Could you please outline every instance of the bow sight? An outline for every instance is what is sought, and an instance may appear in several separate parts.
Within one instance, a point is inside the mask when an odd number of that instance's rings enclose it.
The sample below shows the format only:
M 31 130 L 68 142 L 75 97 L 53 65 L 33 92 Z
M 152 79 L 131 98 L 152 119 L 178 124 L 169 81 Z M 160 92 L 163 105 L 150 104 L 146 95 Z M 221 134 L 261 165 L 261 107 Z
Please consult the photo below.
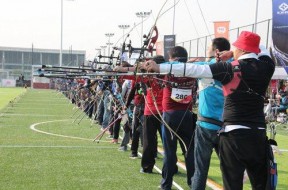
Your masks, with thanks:
M 104 58 L 114 59 L 118 59 L 119 57 L 120 56 L 114 57 L 110 56 L 106 56 L 98 55 L 98 57 L 99 59 Z

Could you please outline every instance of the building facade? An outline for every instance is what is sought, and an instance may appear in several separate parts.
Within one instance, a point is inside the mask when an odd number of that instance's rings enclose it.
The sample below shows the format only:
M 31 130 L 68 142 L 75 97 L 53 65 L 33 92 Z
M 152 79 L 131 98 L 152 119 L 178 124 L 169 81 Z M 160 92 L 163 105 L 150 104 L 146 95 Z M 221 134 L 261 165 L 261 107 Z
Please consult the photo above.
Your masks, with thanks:
M 21 74 L 23 75 L 25 80 L 31 80 L 32 74 L 32 65 L 51 65 L 60 66 L 60 50 L 52 49 L 25 48 L 5 47 L 0 47 L 0 79 L 13 79 L 17 80 Z M 86 53 L 85 51 L 77 50 L 62 50 L 62 66 L 78 66 L 84 63 L 85 59 Z

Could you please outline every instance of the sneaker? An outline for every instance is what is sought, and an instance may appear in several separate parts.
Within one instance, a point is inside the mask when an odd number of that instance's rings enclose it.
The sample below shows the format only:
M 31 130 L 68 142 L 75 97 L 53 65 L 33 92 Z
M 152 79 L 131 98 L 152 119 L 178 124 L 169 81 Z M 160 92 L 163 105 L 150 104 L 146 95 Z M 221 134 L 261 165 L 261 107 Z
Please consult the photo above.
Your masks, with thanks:
M 113 135 L 110 135 L 105 138 L 107 139 L 113 139 Z
M 140 173 L 148 173 L 148 174 L 152 173 L 152 170 L 144 170 L 142 167 L 140 170 Z
M 117 150 L 122 151 L 127 151 L 127 146 L 122 146 Z
M 160 184 L 158 187 L 158 189 L 163 190 L 164 190 L 161 186 Z
M 118 139 L 112 139 L 111 143 L 116 144 L 118 144 Z
M 132 159 L 137 159 L 138 157 L 138 155 L 133 153 L 130 153 L 132 154 L 128 157 Z

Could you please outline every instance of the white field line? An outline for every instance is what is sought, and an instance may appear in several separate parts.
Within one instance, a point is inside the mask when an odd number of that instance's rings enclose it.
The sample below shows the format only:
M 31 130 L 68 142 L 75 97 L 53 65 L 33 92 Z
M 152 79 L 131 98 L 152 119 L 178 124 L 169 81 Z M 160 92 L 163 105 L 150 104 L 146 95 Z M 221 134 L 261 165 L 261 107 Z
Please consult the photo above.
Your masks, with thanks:
M 207 179 L 206 184 L 209 187 L 213 190 L 223 190 L 223 188 L 219 185 L 217 184 L 213 181 L 209 179 Z M 176 162 L 177 166 L 181 168 L 185 171 L 187 171 L 186 168 L 185 164 L 178 161 Z M 179 190 L 183 190 L 183 188 L 178 184 L 174 181 L 171 183 Z M 160 169 L 155 165 L 154 164 L 154 168 L 158 173 L 162 174 L 162 170 Z M 163 156 L 164 156 L 164 150 L 159 148 L 158 149 L 157 151 Z M 138 154 L 141 158 L 142 156 L 142 155 L 139 151 Z M 120 138 L 123 139 L 123 137 L 119 135 Z M 129 144 L 128 145 L 131 149 L 131 145 Z
M 171 183 L 179 190 L 184 190 L 181 186 L 174 181 Z M 162 170 L 155 165 L 154 164 L 154 168 L 158 173 L 162 174 Z M 139 151 L 138 154 L 141 158 L 142 156 L 142 155 Z M 129 146 L 131 147 L 130 144 Z
M 66 120 L 56 120 L 41 122 L 32 124 L 31 126 L 30 124 L 30 129 L 32 129 L 34 131 L 44 134 L 60 137 L 69 138 L 73 139 L 84 140 L 93 142 L 94 139 L 83 138 L 79 137 L 72 136 L 62 135 L 48 132 L 39 130 L 35 128 L 38 125 L 40 125 L 48 123 L 58 122 L 65 121 L 69 121 L 69 119 L 64 119 Z M 99 141 L 102 142 L 111 142 L 109 141 Z
M 93 139 L 83 138 L 71 136 L 61 135 L 47 132 L 36 129 L 35 127 L 38 125 L 49 123 L 62 121 L 66 121 L 69 119 L 64 119 L 66 120 L 57 120 L 42 122 L 36 123 L 31 125 L 30 128 L 31 129 L 34 131 L 45 134 L 55 136 L 67 138 L 69 138 L 83 140 L 87 140 L 91 141 L 95 139 Z M 173 185 L 179 190 L 184 190 L 180 185 L 173 181 Z M 161 168 L 160 170 L 155 164 L 154 166 L 155 170 L 161 174 L 162 174 Z M 142 158 L 142 155 L 139 151 L 138 153 Z M 50 148 L 52 147 L 48 147 L 46 148 Z M 101 142 L 103 142 L 102 140 Z
M 64 120 L 57 120 L 42 122 L 36 123 L 31 125 L 30 128 L 31 129 L 37 132 L 49 135 L 61 137 L 68 138 L 83 140 L 87 140 L 91 141 L 95 139 L 82 138 L 80 137 L 69 136 L 57 134 L 47 132 L 36 129 L 35 127 L 38 125 L 49 123 L 62 121 L 66 121 L 70 119 L 66 119 Z M 181 186 L 174 181 L 173 180 L 173 185 L 179 190 L 184 190 Z M 158 173 L 162 174 L 162 172 L 160 168 L 159 168 L 155 165 L 154 164 L 154 168 Z M 186 172 L 186 168 L 184 169 L 182 165 L 179 164 L 181 168 L 185 170 Z M 142 156 L 142 155 L 139 151 L 138 154 L 141 158 Z M 47 148 L 52 148 L 48 146 Z M 61 148 L 63 147 L 61 146 L 60 146 Z M 105 141 L 100 141 L 103 142 Z M 128 146 L 130 146 L 129 144 Z M 212 189 L 214 189 L 213 187 Z
M 91 139 L 78 137 L 69 136 L 57 134 L 47 132 L 36 129 L 35 126 L 42 124 L 48 123 L 62 121 L 66 121 L 70 119 L 66 119 L 64 120 L 58 120 L 48 121 L 44 122 L 36 123 L 30 126 L 30 130 L 31 129 L 37 132 L 50 135 L 63 137 L 70 138 L 85 140 L 93 141 L 95 139 Z M 177 165 L 182 168 L 182 169 L 186 171 L 186 167 L 185 166 L 183 163 L 177 162 Z M 29 115 L 27 114 L 3 114 L 6 115 Z M 288 150 L 284 149 L 280 149 L 280 151 L 284 152 L 288 152 Z M 159 152 L 163 155 L 164 155 L 163 152 L 164 151 L 160 151 L 158 149 L 158 153 Z M 139 155 L 142 157 L 142 155 L 139 151 L 138 154 Z M 43 115 L 46 116 L 56 116 L 54 115 Z M 103 142 L 111 142 L 109 141 L 100 141 Z M 2 125 L 0 126 L 4 126 L 6 125 Z M 15 125 L 10 125 L 13 126 Z M 155 169 L 157 170 L 156 167 Z M 210 183 L 209 186 L 210 188 Z M 8 126 L 10 126 L 9 124 Z M 17 126 L 16 124 L 15 126 Z
M 217 184 L 213 181 L 209 179 L 207 179 L 206 184 L 207 186 L 214 190 L 222 190 L 223 188 L 219 185 Z M 184 171 L 187 171 L 185 164 L 181 162 L 177 161 L 177 163 L 176 163 L 178 167 L 182 168 Z M 162 155 L 164 156 L 164 150 L 159 148 L 158 147 L 158 152 Z
M 63 135 L 52 133 L 47 132 L 36 129 L 35 127 L 38 125 L 49 123 L 62 121 L 66 121 L 70 119 L 66 119 L 64 120 L 57 120 L 41 122 L 32 124 L 30 127 L 30 129 L 39 133 L 55 136 L 61 137 L 74 139 L 85 140 L 93 141 L 95 139 L 91 139 L 78 137 Z M 173 180 L 173 185 L 179 190 L 184 190 L 181 186 L 174 181 Z M 155 165 L 154 164 L 154 168 L 158 173 L 162 174 L 162 170 Z M 186 171 L 186 167 L 181 164 L 176 164 Z M 220 188 L 212 188 L 212 185 L 208 185 L 214 190 L 218 190 Z M 142 155 L 139 151 L 138 154 L 141 158 L 142 156 Z M 50 148 L 52 147 L 47 147 Z M 102 140 L 101 142 L 103 142 Z
M 184 190 L 181 186 L 174 181 L 171 183 L 179 190 Z M 158 173 L 162 174 L 162 170 L 159 168 L 154 164 L 154 167 L 153 167 Z M 141 157 L 142 157 L 142 152 L 141 154 L 138 150 L 137 154 Z M 122 139 L 124 138 L 120 135 L 118 136 Z M 131 149 L 131 146 L 128 142 L 128 145 Z
M 30 127 L 30 129 L 32 129 L 34 131 L 45 134 L 50 135 L 61 137 L 68 138 L 84 140 L 88 140 L 91 141 L 95 139 L 90 139 L 78 137 L 69 136 L 56 134 L 54 133 L 50 133 L 43 131 L 41 131 L 35 128 L 35 126 L 47 123 L 49 123 L 61 121 L 66 121 L 69 119 L 64 119 L 66 120 L 60 120 L 48 121 L 37 123 L 32 124 Z M 179 190 L 184 190 L 180 185 L 173 181 L 173 185 Z M 160 170 L 155 164 L 154 166 L 155 170 L 161 174 L 162 174 L 161 168 Z M 139 151 L 138 153 L 142 158 L 142 155 Z M 52 147 L 48 147 L 46 148 L 50 148 Z M 101 142 L 103 142 L 102 140 Z M 2 147 L 1 145 L 0 147 Z M 45 145 L 44 147 L 46 147 Z

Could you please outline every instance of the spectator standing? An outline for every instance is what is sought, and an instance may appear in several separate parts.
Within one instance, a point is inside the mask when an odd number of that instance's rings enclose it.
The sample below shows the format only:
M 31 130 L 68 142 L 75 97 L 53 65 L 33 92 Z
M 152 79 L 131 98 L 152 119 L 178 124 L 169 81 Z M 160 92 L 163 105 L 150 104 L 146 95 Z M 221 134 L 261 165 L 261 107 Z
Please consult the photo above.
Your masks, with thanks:
M 191 181 L 194 171 L 194 135 L 196 119 L 193 115 L 192 111 L 192 107 L 195 101 L 197 87 L 197 83 L 196 79 L 185 77 L 175 77 L 172 75 L 167 75 L 164 79 L 164 84 L 162 104 L 163 110 L 162 138 L 164 150 L 164 155 L 162 172 L 161 189 L 167 190 L 171 190 L 174 174 L 177 173 L 177 157 L 176 153 L 177 149 L 177 142 L 180 143 L 185 160 L 187 175 L 187 182 L 188 186 L 191 186 Z M 177 46 L 169 50 L 168 54 L 169 56 L 169 60 L 168 64 L 176 67 L 181 62 L 187 62 L 188 55 L 186 49 L 180 46 Z
M 195 166 L 195 171 L 192 180 L 192 190 L 205 190 L 208 173 L 210 165 L 211 155 L 214 148 L 218 156 L 219 150 L 219 137 L 217 131 L 222 127 L 223 123 L 223 115 L 224 97 L 222 88 L 222 84 L 218 81 L 213 79 L 198 79 L 198 86 L 199 100 L 197 125 L 195 133 L 195 148 L 194 152 Z M 205 62 L 195 62 L 194 64 L 204 65 L 204 64 L 208 65 L 212 64 L 216 62 L 216 58 L 219 52 L 226 51 L 230 51 L 230 45 L 229 41 L 225 38 L 214 38 L 212 42 L 208 49 L 207 54 L 210 58 Z
M 243 190 L 243 176 L 246 168 L 253 189 L 258 190 L 262 190 L 266 188 L 268 172 L 267 163 L 267 152 L 266 129 L 264 110 L 264 104 L 265 94 L 275 69 L 275 65 L 268 52 L 262 45 L 259 50 L 260 36 L 254 33 L 246 31 L 242 31 L 239 37 L 233 44 L 235 48 L 233 52 L 229 51 L 222 54 L 219 59 L 226 60 L 234 56 L 234 60 L 231 64 L 224 62 L 216 63 L 211 65 L 179 64 L 173 68 L 168 64 L 159 66 L 149 60 L 146 64 L 146 69 L 158 72 L 170 72 L 176 76 L 183 76 L 183 71 L 188 76 L 198 78 L 212 78 L 222 82 L 225 99 L 223 118 L 224 120 L 224 125 L 220 134 L 220 146 L 219 150 L 220 156 L 220 162 L 223 179 L 224 189 L 229 190 Z

